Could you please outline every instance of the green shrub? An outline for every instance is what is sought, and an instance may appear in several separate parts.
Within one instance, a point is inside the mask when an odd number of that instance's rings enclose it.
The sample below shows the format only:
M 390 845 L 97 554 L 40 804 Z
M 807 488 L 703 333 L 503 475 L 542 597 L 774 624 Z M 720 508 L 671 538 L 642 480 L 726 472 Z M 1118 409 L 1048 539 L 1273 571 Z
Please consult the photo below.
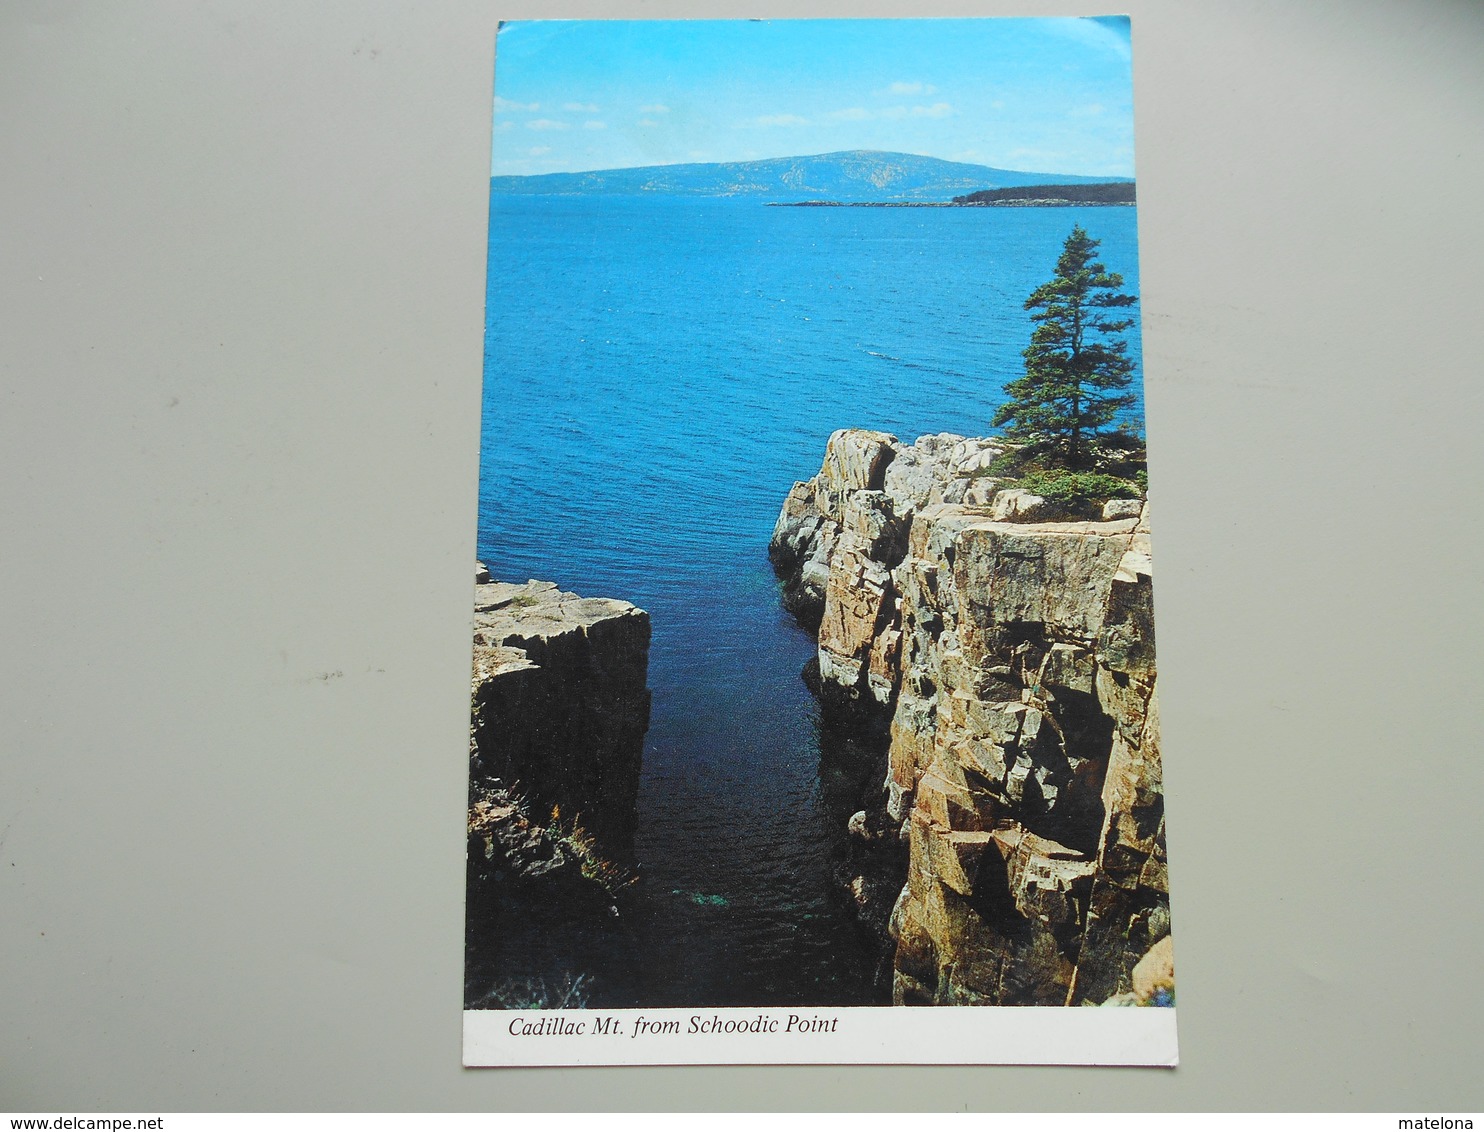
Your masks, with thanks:
M 1108 474 L 1091 472 L 1036 471 L 1026 474 L 1021 481 L 1022 487 L 1056 505 L 1071 508 L 1078 508 L 1101 503 L 1112 498 L 1139 498 L 1142 494 L 1137 484 Z

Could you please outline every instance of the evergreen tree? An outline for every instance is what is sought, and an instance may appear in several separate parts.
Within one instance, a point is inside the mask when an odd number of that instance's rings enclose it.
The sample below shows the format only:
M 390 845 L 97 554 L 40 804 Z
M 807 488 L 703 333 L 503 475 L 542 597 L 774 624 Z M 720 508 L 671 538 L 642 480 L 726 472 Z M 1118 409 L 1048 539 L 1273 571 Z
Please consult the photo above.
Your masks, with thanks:
M 1037 287 L 1024 303 L 1037 325 L 1025 352 L 1025 375 L 1005 386 L 1010 399 L 997 410 L 993 424 L 1005 427 L 1005 435 L 1026 441 L 1070 469 L 1092 464 L 1091 441 L 1136 400 L 1129 391 L 1134 367 L 1121 333 L 1134 325 L 1133 318 L 1111 316 L 1114 310 L 1133 306 L 1137 297 L 1120 292 L 1124 280 L 1094 260 L 1098 244 L 1079 226 L 1074 227 L 1057 262 L 1053 279 Z

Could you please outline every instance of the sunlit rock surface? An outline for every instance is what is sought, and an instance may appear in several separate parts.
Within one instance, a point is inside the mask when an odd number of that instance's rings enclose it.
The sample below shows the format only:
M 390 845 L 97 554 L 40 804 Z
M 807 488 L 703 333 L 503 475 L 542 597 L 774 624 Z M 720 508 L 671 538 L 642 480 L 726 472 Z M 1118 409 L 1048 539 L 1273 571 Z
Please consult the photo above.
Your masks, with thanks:
M 830 436 L 821 473 L 790 490 L 769 547 L 788 609 L 818 633 L 818 685 L 826 716 L 853 728 L 873 719 L 886 736 L 888 768 L 873 820 L 900 823 L 907 875 L 889 916 L 897 1003 L 1078 1004 L 1139 998 L 1135 967 L 1172 993 L 1173 973 L 1160 768 L 1148 503 L 1121 501 L 1104 509 L 1105 521 L 1052 522 L 1045 499 L 1000 485 L 989 466 L 1002 450 L 995 441 L 940 434 L 907 445 L 879 431 L 842 430 Z

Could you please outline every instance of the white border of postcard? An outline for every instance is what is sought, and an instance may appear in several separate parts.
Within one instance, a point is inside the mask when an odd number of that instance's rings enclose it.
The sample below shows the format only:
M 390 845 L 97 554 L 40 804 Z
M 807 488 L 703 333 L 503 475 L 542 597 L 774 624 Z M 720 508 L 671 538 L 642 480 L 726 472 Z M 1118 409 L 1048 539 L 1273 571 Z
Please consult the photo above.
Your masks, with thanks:
M 1086 1065 L 1174 1067 L 1178 1061 L 1175 1008 L 1149 1007 L 964 1007 L 736 1008 L 631 1009 L 570 1011 L 468 1010 L 464 1011 L 464 1066 L 567 1066 L 759 1064 Z

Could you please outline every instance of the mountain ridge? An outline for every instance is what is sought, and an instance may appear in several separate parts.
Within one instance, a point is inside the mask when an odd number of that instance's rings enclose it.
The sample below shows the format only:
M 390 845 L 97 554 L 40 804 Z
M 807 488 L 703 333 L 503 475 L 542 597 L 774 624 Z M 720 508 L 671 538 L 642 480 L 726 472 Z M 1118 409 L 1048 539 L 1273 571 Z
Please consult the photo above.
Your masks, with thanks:
M 491 177 L 491 192 L 515 195 L 619 195 L 758 196 L 781 201 L 802 201 L 824 197 L 840 201 L 946 201 L 956 194 L 1033 185 L 1061 185 L 1132 182 L 1133 178 L 1066 174 L 1013 170 L 890 151 L 848 150 L 823 154 L 782 157 L 743 162 L 685 163 L 566 173 Z

